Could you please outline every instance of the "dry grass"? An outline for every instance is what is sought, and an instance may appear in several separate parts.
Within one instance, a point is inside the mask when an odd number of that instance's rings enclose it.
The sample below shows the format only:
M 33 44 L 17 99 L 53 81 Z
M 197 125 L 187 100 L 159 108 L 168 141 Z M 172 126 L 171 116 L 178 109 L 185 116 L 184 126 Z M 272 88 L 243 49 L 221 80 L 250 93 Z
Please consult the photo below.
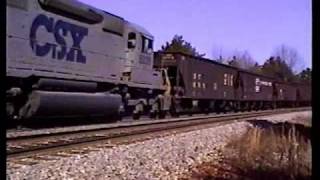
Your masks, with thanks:
M 223 152 L 223 162 L 208 162 L 196 167 L 188 178 L 181 178 L 184 179 L 228 179 L 269 180 L 276 180 L 311 179 L 311 172 L 312 168 L 311 164 L 311 153 L 310 128 L 302 125 L 286 123 L 279 123 L 275 124 L 270 122 L 256 121 L 255 123 L 255 127 L 250 129 L 243 137 L 236 137 L 228 144 Z
M 283 125 L 280 129 L 268 128 L 269 129 L 254 128 L 250 129 L 245 136 L 244 136 L 239 140 L 232 141 L 228 146 L 231 154 L 228 158 L 228 163 L 238 170 L 239 174 L 249 179 L 258 179 L 265 180 L 270 179 L 274 180 L 281 179 L 311 179 L 311 144 L 309 139 L 303 134 L 296 130 L 294 125 L 287 126 Z

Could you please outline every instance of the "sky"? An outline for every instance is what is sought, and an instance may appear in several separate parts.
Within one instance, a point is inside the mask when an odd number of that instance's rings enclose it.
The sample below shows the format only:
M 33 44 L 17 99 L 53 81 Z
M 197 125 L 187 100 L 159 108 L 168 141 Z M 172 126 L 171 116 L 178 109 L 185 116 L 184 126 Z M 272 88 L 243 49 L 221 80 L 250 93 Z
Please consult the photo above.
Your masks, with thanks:
M 162 45 L 171 40 L 175 34 L 182 35 L 185 40 L 189 42 L 201 53 L 205 53 L 207 58 L 214 59 L 220 55 L 226 56 L 235 51 L 248 51 L 253 58 L 260 64 L 270 57 L 276 48 L 283 44 L 296 49 L 301 57 L 301 61 L 297 64 L 296 69 L 299 70 L 306 67 L 311 67 L 312 49 L 311 51 L 312 25 L 312 11 L 311 0 L 120 0 L 79 0 L 85 3 L 119 16 L 144 27 L 155 36 L 155 50 L 160 49 Z

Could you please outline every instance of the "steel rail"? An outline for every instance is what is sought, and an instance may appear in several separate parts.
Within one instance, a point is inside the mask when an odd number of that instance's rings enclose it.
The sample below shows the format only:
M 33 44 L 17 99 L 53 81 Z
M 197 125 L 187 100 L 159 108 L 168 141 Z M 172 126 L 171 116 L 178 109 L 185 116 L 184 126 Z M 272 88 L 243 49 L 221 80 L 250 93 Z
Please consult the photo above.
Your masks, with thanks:
M 307 110 L 299 108 L 297 109 L 286 109 L 271 111 L 264 111 L 249 113 L 241 113 L 233 114 L 222 116 L 216 116 L 212 117 L 208 116 L 190 118 L 189 120 L 162 121 L 151 124 L 140 124 L 135 126 L 123 127 L 112 128 L 93 130 L 82 131 L 73 133 L 69 132 L 66 134 L 58 134 L 46 136 L 46 135 L 41 136 L 22 139 L 10 140 L 10 138 L 7 142 L 7 158 L 11 158 L 30 155 L 57 149 L 62 150 L 60 149 L 74 147 L 78 145 L 83 145 L 87 143 L 91 143 L 118 138 L 130 138 L 130 136 L 138 135 L 142 135 L 148 133 L 153 133 L 162 131 L 166 131 L 176 129 L 208 124 L 212 124 L 224 122 L 232 122 L 240 120 L 248 120 L 263 116 L 293 112 L 302 111 Z M 10 144 L 16 144 L 19 148 L 10 148 Z M 67 136 L 72 136 L 71 138 Z
M 92 125 L 88 125 L 88 128 L 81 129 L 77 129 L 77 128 L 77 126 L 71 126 L 66 129 L 68 130 L 62 130 L 57 132 L 51 133 L 33 133 L 30 135 L 26 135 L 10 136 L 6 138 L 6 139 L 10 141 L 14 141 L 23 139 L 23 140 L 28 138 L 47 137 L 61 135 L 65 135 L 77 133 L 84 133 L 92 131 L 105 130 L 117 128 L 127 127 L 142 126 L 152 124 L 159 124 L 173 122 L 184 121 L 201 119 L 216 118 L 224 117 L 229 116 L 250 114 L 255 113 L 259 113 L 279 111 L 284 111 L 291 110 L 300 111 L 309 110 L 312 108 L 308 107 L 302 107 L 304 108 L 299 108 L 291 109 L 293 108 L 285 109 L 269 110 L 250 112 L 243 112 L 223 114 L 205 115 L 188 117 L 174 118 L 165 119 L 149 120 L 143 120 L 130 122 L 120 122 L 114 123 L 102 124 L 97 127 L 89 127 Z M 46 128 L 39 131 L 45 131 L 45 129 L 54 129 L 52 128 Z M 58 127 L 55 129 L 61 129 L 66 127 Z M 27 132 L 31 132 L 34 130 L 30 129 L 32 130 L 25 131 Z M 71 129 L 75 127 L 76 130 Z M 15 132 L 11 132 L 12 135 Z

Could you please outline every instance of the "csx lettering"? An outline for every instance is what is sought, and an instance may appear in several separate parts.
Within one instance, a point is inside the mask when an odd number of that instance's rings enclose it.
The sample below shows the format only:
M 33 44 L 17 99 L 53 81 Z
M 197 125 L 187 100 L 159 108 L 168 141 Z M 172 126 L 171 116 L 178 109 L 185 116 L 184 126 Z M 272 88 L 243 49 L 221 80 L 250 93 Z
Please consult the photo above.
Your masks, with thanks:
M 44 56 L 48 55 L 51 50 L 51 55 L 53 59 L 58 59 L 60 60 L 65 59 L 68 61 L 75 61 L 79 63 L 86 63 L 86 56 L 83 55 L 80 44 L 84 37 L 88 35 L 88 29 L 83 27 L 79 26 L 60 20 L 55 22 L 53 18 L 50 18 L 45 15 L 41 14 L 34 19 L 31 27 L 30 34 L 30 45 L 33 51 L 35 52 L 36 56 Z M 42 26 L 45 28 L 47 32 L 53 34 L 54 37 L 57 44 L 47 42 L 43 45 L 40 45 L 37 41 L 37 30 Z M 73 41 L 72 47 L 68 49 L 65 39 L 69 32 L 70 33 Z

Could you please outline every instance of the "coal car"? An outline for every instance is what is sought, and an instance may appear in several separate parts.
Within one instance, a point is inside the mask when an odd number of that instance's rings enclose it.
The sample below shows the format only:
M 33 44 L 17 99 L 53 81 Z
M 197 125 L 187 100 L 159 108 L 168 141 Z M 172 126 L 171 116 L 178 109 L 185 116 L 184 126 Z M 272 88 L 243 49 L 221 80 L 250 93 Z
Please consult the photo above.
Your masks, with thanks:
M 155 68 L 168 68 L 168 75 L 171 83 L 173 100 L 172 106 L 174 111 L 178 113 L 185 112 L 207 112 L 216 110 L 217 111 L 222 111 L 228 109 L 233 108 L 233 105 L 237 99 L 234 88 L 235 88 L 235 81 L 237 74 L 237 69 L 233 67 L 222 64 L 203 58 L 196 57 L 181 53 L 157 53 L 155 60 Z
M 296 87 L 296 105 L 299 106 L 309 106 L 311 105 L 312 93 L 312 88 L 310 83 L 297 83 L 293 85 Z
M 277 107 L 283 107 L 294 106 L 295 102 L 297 98 L 297 94 L 299 90 L 296 88 L 298 87 L 291 83 L 280 82 L 277 82 L 277 90 L 278 94 L 277 99 L 276 105 L 277 103 Z
M 264 75 L 253 73 L 248 71 L 223 64 L 209 59 L 193 56 L 178 52 L 158 52 L 155 56 L 155 68 L 161 69 L 167 69 L 172 88 L 171 93 L 172 97 L 172 106 L 171 110 L 173 114 L 184 112 L 209 112 L 213 111 L 218 112 L 252 110 L 269 109 L 279 107 L 289 107 L 298 106 L 297 102 L 299 101 L 301 105 L 307 105 L 310 100 L 310 86 L 294 85 L 289 83 L 278 81 L 275 79 Z
M 272 78 L 256 74 L 243 70 L 238 70 L 238 78 L 240 82 L 238 87 L 236 90 L 238 93 L 239 106 L 237 107 L 243 110 L 260 109 L 264 109 L 273 107 L 273 103 L 276 99 L 276 95 L 275 90 L 276 92 L 275 84 L 274 80 Z

